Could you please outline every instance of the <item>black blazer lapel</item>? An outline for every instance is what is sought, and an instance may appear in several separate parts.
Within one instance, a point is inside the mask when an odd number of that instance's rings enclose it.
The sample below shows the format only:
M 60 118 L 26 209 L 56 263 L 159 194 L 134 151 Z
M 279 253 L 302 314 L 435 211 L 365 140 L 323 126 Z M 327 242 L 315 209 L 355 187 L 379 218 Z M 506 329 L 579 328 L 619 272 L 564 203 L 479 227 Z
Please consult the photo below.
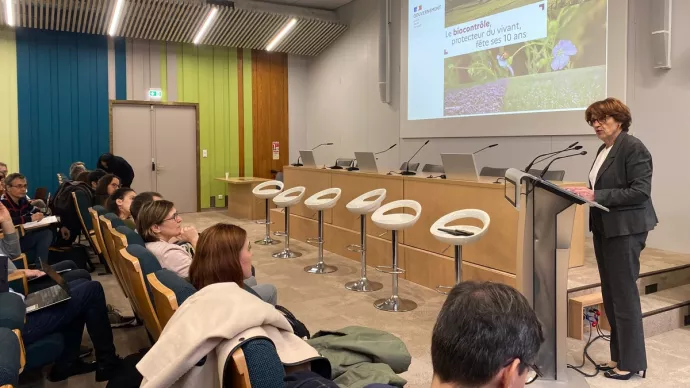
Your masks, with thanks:
M 598 182 L 602 175 L 611 165 L 615 159 L 616 155 L 619 150 L 624 139 L 628 134 L 625 132 L 621 132 L 614 143 L 611 150 L 607 156 L 607 158 L 603 163 L 597 174 L 596 181 L 595 179 L 594 185 Z

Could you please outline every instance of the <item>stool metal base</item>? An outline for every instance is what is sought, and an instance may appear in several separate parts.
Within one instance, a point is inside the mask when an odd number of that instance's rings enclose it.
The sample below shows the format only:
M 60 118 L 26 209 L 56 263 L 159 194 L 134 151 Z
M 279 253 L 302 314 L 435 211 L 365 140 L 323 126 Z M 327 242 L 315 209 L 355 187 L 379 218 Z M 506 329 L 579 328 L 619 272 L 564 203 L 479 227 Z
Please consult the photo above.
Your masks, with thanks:
M 314 265 L 304 267 L 304 271 L 308 273 L 317 274 L 322 274 L 331 273 L 337 271 L 337 266 L 329 265 L 326 264 L 322 262 L 320 262 Z
M 411 300 L 401 298 L 398 296 L 393 296 L 386 299 L 380 299 L 374 302 L 374 306 L 378 309 L 383 311 L 394 312 L 402 312 L 411 311 L 417 308 L 417 304 Z
M 279 244 L 282 242 L 281 241 L 273 239 L 269 236 L 266 236 L 264 239 L 255 241 L 255 244 L 260 245 L 274 245 Z
M 287 248 L 283 250 L 272 254 L 272 257 L 282 259 L 287 259 L 301 257 L 303 253 L 293 251 L 288 248 Z
M 362 278 L 358 280 L 346 283 L 345 288 L 352 291 L 361 292 L 370 292 L 377 291 L 383 288 L 382 284 L 378 282 L 372 281 L 366 278 Z

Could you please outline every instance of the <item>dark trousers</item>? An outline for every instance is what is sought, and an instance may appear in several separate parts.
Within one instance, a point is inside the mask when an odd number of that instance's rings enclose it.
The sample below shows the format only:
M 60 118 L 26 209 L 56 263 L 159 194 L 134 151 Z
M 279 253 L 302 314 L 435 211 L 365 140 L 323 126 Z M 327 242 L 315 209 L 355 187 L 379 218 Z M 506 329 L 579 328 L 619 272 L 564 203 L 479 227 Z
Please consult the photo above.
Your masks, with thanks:
M 68 270 L 70 271 L 59 273 L 65 281 L 69 283 L 78 279 L 91 280 L 91 277 L 88 271 L 78 268 L 74 262 L 67 260 L 50 265 L 58 272 Z M 42 277 L 28 282 L 29 288 L 29 293 L 36 292 L 52 286 L 56 284 L 49 276 L 46 275 Z
M 49 228 L 43 228 L 41 229 L 27 232 L 24 236 L 20 238 L 20 244 L 22 252 L 26 254 L 28 263 L 38 265 L 38 258 L 40 258 L 47 263 L 49 255 L 49 249 L 53 241 L 54 237 L 53 231 Z
M 636 282 L 639 276 L 640 266 L 640 254 L 644 247 L 648 232 L 638 234 L 606 238 L 594 231 L 593 236 L 594 248 L 601 279 L 601 287 L 605 311 L 611 327 L 611 337 L 610 346 L 611 360 L 617 363 L 620 370 L 634 372 L 646 370 L 647 366 L 645 346 L 640 299 Z
M 95 349 L 96 359 L 100 361 L 106 358 L 112 358 L 116 355 L 113 340 L 112 330 L 109 323 L 104 292 L 102 286 L 99 282 L 79 279 L 69 283 L 71 299 L 27 315 L 23 336 L 24 342 L 28 345 L 50 334 L 57 332 L 62 333 L 64 340 L 64 347 L 63 352 L 56 363 L 62 366 L 68 365 L 78 359 L 83 331 L 85 324 Z

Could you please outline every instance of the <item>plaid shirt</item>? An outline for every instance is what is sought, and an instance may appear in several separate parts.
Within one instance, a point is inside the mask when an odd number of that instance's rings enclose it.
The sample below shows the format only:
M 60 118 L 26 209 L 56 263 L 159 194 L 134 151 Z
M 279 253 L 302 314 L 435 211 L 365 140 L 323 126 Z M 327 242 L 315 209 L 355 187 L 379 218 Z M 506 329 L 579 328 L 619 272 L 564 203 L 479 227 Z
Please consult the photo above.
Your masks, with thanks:
M 32 221 L 31 217 L 34 214 L 40 212 L 40 210 L 31 204 L 26 197 L 21 198 L 17 205 L 8 195 L 4 194 L 0 197 L 0 202 L 7 208 L 11 216 L 14 225 L 20 225 Z

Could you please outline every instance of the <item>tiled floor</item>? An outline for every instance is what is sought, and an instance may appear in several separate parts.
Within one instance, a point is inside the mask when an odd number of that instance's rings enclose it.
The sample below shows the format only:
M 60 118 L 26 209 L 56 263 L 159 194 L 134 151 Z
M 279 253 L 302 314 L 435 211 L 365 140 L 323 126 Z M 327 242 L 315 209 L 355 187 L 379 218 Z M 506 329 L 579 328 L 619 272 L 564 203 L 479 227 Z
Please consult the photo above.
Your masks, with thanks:
M 408 313 L 395 314 L 377 311 L 372 304 L 378 298 L 387 297 L 390 290 L 390 277 L 370 270 L 370 277 L 385 284 L 383 290 L 368 295 L 348 291 L 342 286 L 348 281 L 357 279 L 359 272 L 358 262 L 328 253 L 326 261 L 339 267 L 336 273 L 325 275 L 312 275 L 304 272 L 302 267 L 315 262 L 316 248 L 300 242 L 293 242 L 292 248 L 304 253 L 303 258 L 288 260 L 276 260 L 269 255 L 281 246 L 266 247 L 253 245 L 254 261 L 259 281 L 272 283 L 279 288 L 279 303 L 287 307 L 314 332 L 323 329 L 336 329 L 351 325 L 368 326 L 388 331 L 402 338 L 412 355 L 412 363 L 408 371 L 402 375 L 409 381 L 407 387 L 418 388 L 430 386 L 432 373 L 430 351 L 431 332 L 444 297 L 431 290 L 403 280 L 400 281 L 401 295 L 414 300 L 419 304 L 418 309 Z M 588 380 L 593 388 L 624 387 L 690 387 L 690 329 L 684 328 L 647 339 L 647 351 L 650 370 L 647 379 L 636 378 L 627 382 L 610 381 L 600 376 Z M 115 330 L 115 339 L 118 352 L 122 355 L 130 354 L 149 344 L 142 328 Z M 194 224 L 200 231 L 218 222 L 233 222 L 222 212 L 204 212 L 183 216 L 185 223 Z M 108 301 L 126 312 L 131 311 L 114 278 L 108 277 L 94 277 L 104 284 Z M 93 375 L 86 375 L 58 384 L 45 384 L 49 387 L 89 387 L 106 386 L 94 384 Z M 606 360 L 608 353 L 607 344 L 600 340 L 591 346 L 590 355 L 596 360 Z M 262 236 L 264 227 L 246 221 L 237 223 L 246 228 L 254 241 Z M 580 360 L 584 342 L 568 340 L 571 361 Z

